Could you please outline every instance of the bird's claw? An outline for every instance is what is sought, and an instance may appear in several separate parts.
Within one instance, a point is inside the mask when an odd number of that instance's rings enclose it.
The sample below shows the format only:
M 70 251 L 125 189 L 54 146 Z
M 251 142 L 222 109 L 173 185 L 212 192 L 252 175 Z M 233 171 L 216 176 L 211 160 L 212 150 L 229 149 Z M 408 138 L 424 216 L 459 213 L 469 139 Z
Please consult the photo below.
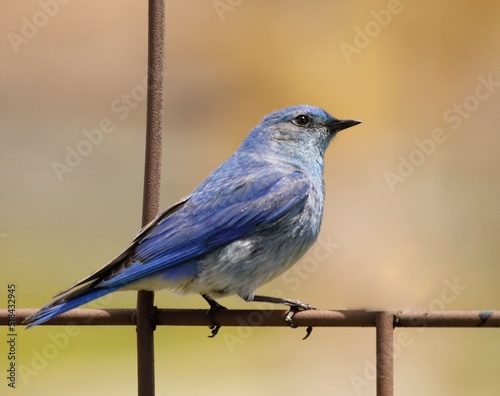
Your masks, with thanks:
M 302 339 L 302 340 L 306 340 L 310 335 L 312 332 L 313 328 L 312 326 L 308 326 L 306 329 L 306 334 Z
M 218 333 L 221 327 L 222 326 L 214 324 L 208 327 L 211 331 L 211 335 L 207 336 L 210 338 L 211 338 L 215 337 Z
M 219 310 L 227 310 L 227 308 L 221 305 L 214 300 L 205 296 L 203 296 L 207 301 L 210 305 L 210 309 L 206 312 L 206 316 L 212 324 L 212 325 L 208 326 L 211 331 L 211 335 L 207 337 L 211 338 L 215 337 L 218 333 L 221 327 L 215 320 L 214 317 L 215 313 Z
M 312 310 L 317 309 L 306 303 L 303 303 L 299 301 L 294 300 L 288 304 L 290 308 L 288 312 L 285 317 L 285 321 L 288 323 L 291 328 L 297 328 L 298 326 L 293 323 L 293 318 L 296 313 L 301 311 L 308 310 Z M 308 338 L 312 332 L 313 327 L 309 326 L 306 329 L 306 334 L 302 340 L 304 340 Z

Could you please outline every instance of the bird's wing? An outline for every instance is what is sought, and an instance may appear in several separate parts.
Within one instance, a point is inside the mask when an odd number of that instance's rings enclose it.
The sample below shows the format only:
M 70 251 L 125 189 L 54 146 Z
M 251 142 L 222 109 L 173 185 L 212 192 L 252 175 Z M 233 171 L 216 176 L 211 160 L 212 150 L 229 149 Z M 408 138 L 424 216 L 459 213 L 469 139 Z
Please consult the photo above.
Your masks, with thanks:
M 188 200 L 181 209 L 158 221 L 137 240 L 130 260 L 132 264 L 128 267 L 99 283 L 99 287 L 109 287 L 122 286 L 157 272 L 169 269 L 169 275 L 176 277 L 195 274 L 197 270 L 196 265 L 184 265 L 204 255 L 250 234 L 259 229 L 271 225 L 291 212 L 298 214 L 304 207 L 310 187 L 309 181 L 300 171 L 289 174 L 269 177 L 267 183 L 256 182 L 250 178 L 240 183 L 228 183 L 230 190 L 213 196 L 212 200 L 198 202 Z
M 299 171 L 288 174 L 269 175 L 266 183 L 258 182 L 250 177 L 238 183 L 230 183 L 220 186 L 220 193 L 211 194 L 211 199 L 195 200 L 192 195 L 161 214 L 141 231 L 129 248 L 104 267 L 61 293 L 66 298 L 74 293 L 67 294 L 69 290 L 87 283 L 84 289 L 96 287 L 101 288 L 120 288 L 147 276 L 169 269 L 169 275 L 176 278 L 197 273 L 197 265 L 192 261 L 202 256 L 249 234 L 260 228 L 265 228 L 291 213 L 298 214 L 304 207 L 310 187 L 309 180 Z M 73 292 L 78 296 L 82 290 Z

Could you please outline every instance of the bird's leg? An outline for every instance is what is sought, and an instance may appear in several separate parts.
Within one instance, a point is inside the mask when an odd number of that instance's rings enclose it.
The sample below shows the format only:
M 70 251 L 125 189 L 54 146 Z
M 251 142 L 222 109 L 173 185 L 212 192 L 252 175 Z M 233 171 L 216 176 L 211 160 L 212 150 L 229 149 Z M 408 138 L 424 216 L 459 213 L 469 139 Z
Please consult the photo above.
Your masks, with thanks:
M 285 317 L 285 321 L 289 324 L 290 327 L 294 328 L 298 327 L 293 323 L 293 317 L 297 312 L 307 310 L 316 309 L 309 304 L 293 299 L 285 299 L 274 297 L 256 295 L 249 301 L 260 302 L 267 302 L 271 303 L 282 304 L 291 307 Z M 306 330 L 306 335 L 303 340 L 307 339 L 311 333 L 313 328 L 309 325 Z
M 211 338 L 215 337 L 218 333 L 221 327 L 214 319 L 214 315 L 216 311 L 221 310 L 226 310 L 227 308 L 221 305 L 216 301 L 212 298 L 206 294 L 201 294 L 202 297 L 207 301 L 210 306 L 210 308 L 205 314 L 212 324 L 209 328 L 211 331 L 211 335 L 207 337 Z

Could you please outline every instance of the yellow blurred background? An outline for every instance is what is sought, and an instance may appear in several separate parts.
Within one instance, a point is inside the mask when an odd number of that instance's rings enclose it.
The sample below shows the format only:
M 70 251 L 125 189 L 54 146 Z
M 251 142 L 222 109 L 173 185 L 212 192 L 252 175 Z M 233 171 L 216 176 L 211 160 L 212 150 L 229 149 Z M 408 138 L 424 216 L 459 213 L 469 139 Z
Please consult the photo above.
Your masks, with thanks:
M 362 119 L 361 125 L 340 133 L 328 150 L 325 169 L 327 200 L 320 242 L 288 274 L 259 289 L 259 295 L 277 291 L 324 309 L 500 309 L 499 269 L 500 115 L 500 2 L 490 1 L 284 1 L 166 1 L 166 28 L 165 125 L 161 204 L 165 208 L 190 191 L 235 150 L 264 114 L 289 105 L 306 104 L 318 105 L 337 117 Z M 16 283 L 18 308 L 41 307 L 56 293 L 109 261 L 131 241 L 140 226 L 143 176 L 145 113 L 144 81 L 147 58 L 147 2 L 117 0 L 77 2 L 42 0 L 35 2 L 6 2 L 2 3 L 0 97 L 0 161 L 1 189 L 0 259 L 2 284 Z M 301 341 L 303 330 L 264 328 L 223 328 L 215 339 L 208 339 L 209 329 L 160 327 L 156 332 L 156 394 L 203 395 L 376 395 L 373 368 L 375 358 L 374 329 L 316 328 L 308 341 Z M 73 334 L 60 327 L 41 326 L 25 332 L 19 326 L 17 395 L 109 394 L 136 395 L 136 347 L 134 327 L 81 327 Z M 498 329 L 397 329 L 394 335 L 404 340 L 396 346 L 395 387 L 397 395 L 494 395 L 500 384 L 500 348 Z M 200 296 L 179 297 L 164 291 L 156 294 L 155 304 L 164 308 L 206 308 Z M 135 307 L 136 293 L 124 291 L 93 305 L 104 307 Z M 221 301 L 228 308 L 252 308 L 233 296 Z M 0 368 L 7 369 L 7 359 L 2 351 Z M 7 379 L 1 380 L 1 393 L 7 393 Z M 6 304 L 6 289 L 0 305 Z

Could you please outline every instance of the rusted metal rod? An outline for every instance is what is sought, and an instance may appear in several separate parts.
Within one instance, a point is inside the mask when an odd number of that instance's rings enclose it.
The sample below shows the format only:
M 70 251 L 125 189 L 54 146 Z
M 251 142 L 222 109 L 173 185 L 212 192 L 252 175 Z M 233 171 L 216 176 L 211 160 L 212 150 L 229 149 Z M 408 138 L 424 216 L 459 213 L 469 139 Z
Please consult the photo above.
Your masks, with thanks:
M 376 356 L 377 384 L 377 396 L 393 396 L 394 392 L 393 385 L 393 340 L 394 314 L 390 312 L 378 312 L 376 318 Z
M 164 54 L 165 8 L 164 0 L 149 0 L 148 37 L 148 84 L 145 163 L 142 226 L 146 225 L 155 218 L 159 210 L 162 140 L 164 107 L 163 100 Z M 154 293 L 147 291 L 139 291 L 137 299 L 137 312 L 136 321 L 137 336 L 138 392 L 139 396 L 153 396 L 155 392 L 154 336 L 155 324 L 152 318 L 154 310 Z
M 500 311 L 408 311 L 406 312 L 392 312 L 396 327 L 468 328 L 500 328 Z M 354 310 L 311 310 L 297 313 L 294 317 L 294 324 L 300 327 L 312 326 L 317 327 L 375 327 L 378 312 L 374 311 Z M 41 325 L 59 326 L 68 324 L 100 326 L 105 325 L 134 325 L 136 310 L 132 309 L 74 309 L 59 316 Z M 285 320 L 286 310 L 229 310 L 216 311 L 215 319 L 223 326 L 287 327 Z M 207 309 L 159 309 L 156 316 L 158 326 L 205 326 L 210 324 L 205 315 Z M 19 326 L 25 318 L 38 309 L 16 309 L 16 322 Z M 0 325 L 6 325 L 8 321 L 8 312 L 3 308 L 0 312 Z
M 479 311 L 412 311 L 396 312 L 397 320 L 396 326 L 399 327 L 482 327 L 500 327 L 500 311 L 484 310 Z

